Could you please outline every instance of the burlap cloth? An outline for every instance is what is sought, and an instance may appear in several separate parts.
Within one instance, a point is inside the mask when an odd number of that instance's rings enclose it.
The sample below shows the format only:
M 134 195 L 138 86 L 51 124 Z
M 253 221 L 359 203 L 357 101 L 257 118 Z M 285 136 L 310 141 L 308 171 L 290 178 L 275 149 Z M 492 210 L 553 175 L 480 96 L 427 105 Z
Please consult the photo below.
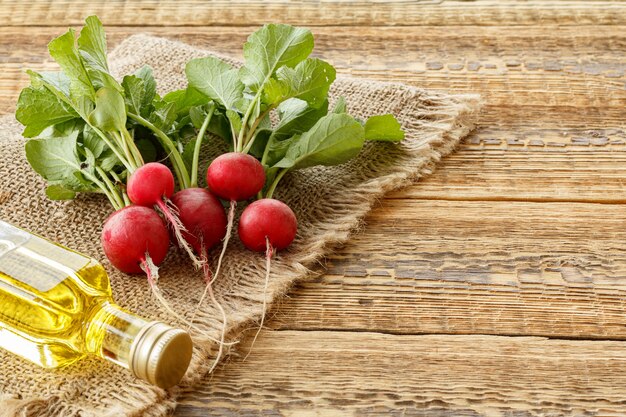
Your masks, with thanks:
M 299 227 L 297 239 L 289 249 L 278 254 L 273 262 L 267 299 L 274 300 L 284 294 L 295 281 L 310 276 L 309 268 L 334 247 L 347 239 L 363 217 L 385 192 L 404 186 L 432 172 L 434 165 L 444 155 L 452 151 L 461 138 L 470 131 L 478 104 L 477 96 L 447 94 L 419 89 L 396 83 L 385 83 L 344 77 L 337 80 L 331 91 L 331 98 L 345 95 L 351 115 L 363 118 L 373 114 L 394 113 L 406 131 L 406 140 L 401 144 L 382 143 L 368 144 L 358 158 L 342 166 L 308 169 L 285 177 L 275 196 L 290 205 L 298 217 Z M 197 340 L 190 369 L 180 387 L 164 391 L 134 378 L 126 370 L 98 358 L 88 358 L 59 371 L 45 371 L 4 351 L 0 352 L 0 416 L 26 415 L 31 416 L 163 416 L 172 411 L 181 390 L 194 385 L 204 377 L 212 363 L 215 345 Z M 99 241 L 101 225 L 112 209 L 103 197 L 84 195 L 70 202 L 52 202 L 44 196 L 44 182 L 30 168 L 25 159 L 20 125 L 9 115 L 0 119 L 0 218 L 101 260 L 109 271 L 115 298 L 120 305 L 150 319 L 158 319 L 175 324 L 174 320 L 159 309 L 152 296 L 145 278 L 125 275 L 114 270 L 103 255 Z M 229 339 L 235 340 L 243 327 L 259 320 L 262 313 L 264 277 L 264 256 L 244 250 L 235 234 L 230 244 L 221 276 L 216 283 L 216 294 L 225 307 L 229 320 Z M 189 59 L 212 54 L 184 44 L 144 35 L 137 35 L 127 39 L 112 52 L 110 60 L 115 72 L 121 74 L 131 72 L 146 63 L 153 68 L 161 93 L 186 86 L 184 66 Z M 177 310 L 189 318 L 204 287 L 201 277 L 182 253 L 172 250 L 161 270 L 160 286 Z M 218 312 L 207 301 L 198 317 L 200 325 L 217 338 L 221 324 Z M 205 162 L 224 148 L 216 138 L 205 149 Z

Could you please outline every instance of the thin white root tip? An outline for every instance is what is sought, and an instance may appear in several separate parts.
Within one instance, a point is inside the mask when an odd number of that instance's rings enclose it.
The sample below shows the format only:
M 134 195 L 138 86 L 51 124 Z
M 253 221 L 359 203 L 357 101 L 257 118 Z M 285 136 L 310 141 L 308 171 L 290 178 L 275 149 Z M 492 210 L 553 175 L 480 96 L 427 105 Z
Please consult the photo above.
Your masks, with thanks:
M 261 320 L 259 327 L 252 341 L 249 349 L 246 355 L 242 361 L 246 361 L 248 357 L 251 353 L 254 345 L 263 327 L 267 306 L 267 292 L 269 281 L 271 265 L 271 259 L 273 255 L 273 247 L 266 236 L 266 267 L 265 282 L 263 296 L 263 304 Z
M 196 331 L 201 332 L 193 324 L 175 311 L 163 295 L 158 285 L 158 267 L 153 262 L 148 252 L 146 252 L 144 259 L 141 260 L 141 269 L 145 272 L 153 294 L 157 300 L 165 310 L 167 312 L 181 322 L 185 324 L 190 328 L 192 328 Z M 220 341 L 214 338 L 206 337 L 210 340 L 216 343 L 220 343 Z M 226 345 L 235 344 L 236 343 L 230 343 Z
M 159 200 L 156 204 L 165 217 L 169 226 L 174 232 L 179 247 L 186 251 L 193 263 L 195 268 L 197 269 L 201 268 L 203 264 L 203 260 L 198 258 L 193 251 L 193 249 L 186 240 L 183 235 L 184 232 L 188 232 L 178 216 L 178 209 L 170 200 L 165 198 L 164 200 Z

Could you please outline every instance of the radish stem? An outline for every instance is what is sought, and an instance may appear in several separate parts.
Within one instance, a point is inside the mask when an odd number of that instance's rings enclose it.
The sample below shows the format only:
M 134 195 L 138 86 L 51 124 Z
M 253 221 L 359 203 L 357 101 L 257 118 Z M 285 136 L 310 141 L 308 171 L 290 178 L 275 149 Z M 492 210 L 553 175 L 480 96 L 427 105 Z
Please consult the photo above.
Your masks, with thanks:
M 152 124 L 152 123 L 140 116 L 129 112 L 127 117 L 129 117 L 141 125 L 151 130 L 157 137 L 163 146 L 169 153 L 169 157 L 171 158 L 174 169 L 181 188 L 189 188 L 190 180 L 189 174 L 180 154 L 180 153 L 170 138 L 162 131 Z
M 119 151 L 117 148 L 102 131 L 96 127 L 90 124 L 88 124 L 105 143 L 114 153 L 117 157 L 131 174 L 134 170 L 133 166 L 127 160 Z
M 288 171 L 288 169 L 283 169 L 279 171 L 279 172 L 266 194 L 266 198 L 272 198 L 274 192 L 279 182 L 282 178 Z
M 255 132 L 257 128 L 260 123 L 270 111 L 275 107 L 269 106 L 255 121 L 249 130 L 244 143 L 245 146 L 242 153 L 248 153 L 251 148 L 256 137 L 256 132 Z
M 130 150 L 131 154 L 136 162 L 138 167 L 144 165 L 143 157 L 140 152 L 135 143 L 133 138 L 125 127 L 121 132 L 123 138 L 128 145 Z
M 123 200 L 118 191 L 116 186 L 112 183 L 106 174 L 100 166 L 96 166 L 96 172 L 98 173 L 105 183 L 112 195 L 115 199 L 119 207 L 118 209 L 123 207 L 126 205 Z
M 252 112 L 253 106 L 257 105 L 257 101 L 260 99 L 263 89 L 260 89 L 254 97 L 246 112 L 242 121 L 242 126 L 239 135 L 235 144 L 235 150 L 238 152 L 242 152 L 243 148 L 244 133 L 245 133 L 248 121 Z
M 191 174 L 190 187 L 197 187 L 198 179 L 198 167 L 200 150 L 203 138 L 207 129 L 213 114 L 214 109 L 214 105 L 211 104 L 207 115 L 198 133 L 195 144 L 193 157 L 192 164 Z

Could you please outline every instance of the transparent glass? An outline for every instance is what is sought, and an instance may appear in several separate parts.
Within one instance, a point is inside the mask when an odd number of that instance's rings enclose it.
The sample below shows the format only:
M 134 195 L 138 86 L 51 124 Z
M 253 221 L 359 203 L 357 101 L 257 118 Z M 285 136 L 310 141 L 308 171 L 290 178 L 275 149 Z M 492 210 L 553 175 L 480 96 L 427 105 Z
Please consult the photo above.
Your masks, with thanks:
M 12 352 L 43 367 L 54 368 L 70 364 L 89 354 L 97 355 L 127 368 L 132 344 L 138 333 L 147 321 L 119 307 L 113 302 L 109 280 L 103 266 L 93 259 L 24 231 L 0 220 L 0 347 Z

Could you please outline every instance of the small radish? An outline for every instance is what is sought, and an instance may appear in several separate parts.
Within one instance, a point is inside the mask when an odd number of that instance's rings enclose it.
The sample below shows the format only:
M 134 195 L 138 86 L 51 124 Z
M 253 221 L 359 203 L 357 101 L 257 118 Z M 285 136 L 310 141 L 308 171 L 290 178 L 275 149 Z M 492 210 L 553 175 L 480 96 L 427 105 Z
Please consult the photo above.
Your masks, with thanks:
M 218 259 L 214 277 L 208 281 L 207 288 L 202 296 L 198 305 L 202 303 L 212 283 L 218 278 L 221 266 L 232 231 L 236 206 L 236 202 L 248 199 L 260 192 L 265 182 L 265 175 L 264 168 L 258 160 L 249 155 L 237 152 L 231 152 L 219 156 L 211 163 L 207 170 L 207 183 L 211 192 L 219 197 L 231 201 L 227 217 L 227 223 L 225 236 L 223 240 L 222 250 Z
M 137 205 L 148 207 L 157 206 L 166 218 L 176 237 L 176 240 L 181 247 L 186 250 L 192 260 L 197 267 L 201 266 L 202 262 L 196 258 L 191 248 L 183 237 L 185 229 L 178 216 L 178 209 L 170 200 L 174 192 L 175 187 L 173 174 L 169 168 L 163 164 L 155 162 L 151 162 L 143 165 L 131 174 L 127 183 L 127 193 L 131 202 Z
M 211 163 L 207 171 L 207 183 L 210 190 L 216 195 L 224 200 L 233 201 L 242 201 L 253 197 L 263 188 L 265 181 L 265 173 L 263 167 L 259 161 L 251 155 L 235 152 L 231 152 L 219 156 Z
M 278 200 L 269 198 L 265 198 L 251 203 L 243 212 L 240 218 L 238 230 L 240 239 L 245 246 L 251 250 L 261 252 L 267 250 L 267 246 L 266 237 L 271 246 L 276 250 L 281 250 L 287 247 L 291 244 L 295 237 L 297 229 L 297 220 L 295 215 L 291 209 L 284 203 Z
M 241 242 L 250 250 L 261 252 L 265 250 L 266 264 L 266 269 L 262 317 L 260 325 L 248 351 L 248 356 L 263 326 L 267 305 L 266 294 L 270 276 L 271 260 L 275 251 L 284 249 L 292 243 L 296 235 L 297 229 L 297 219 L 293 211 L 284 203 L 278 200 L 270 198 L 264 198 L 251 203 L 243 212 L 240 217 L 238 231 Z
M 211 163 L 207 170 L 207 183 L 211 192 L 223 199 L 230 201 L 226 234 L 216 270 L 216 277 L 217 277 L 226 248 L 231 235 L 235 209 L 237 201 L 242 201 L 251 198 L 261 191 L 265 182 L 265 172 L 263 167 L 259 161 L 250 155 L 236 152 L 231 152 L 219 156 Z

